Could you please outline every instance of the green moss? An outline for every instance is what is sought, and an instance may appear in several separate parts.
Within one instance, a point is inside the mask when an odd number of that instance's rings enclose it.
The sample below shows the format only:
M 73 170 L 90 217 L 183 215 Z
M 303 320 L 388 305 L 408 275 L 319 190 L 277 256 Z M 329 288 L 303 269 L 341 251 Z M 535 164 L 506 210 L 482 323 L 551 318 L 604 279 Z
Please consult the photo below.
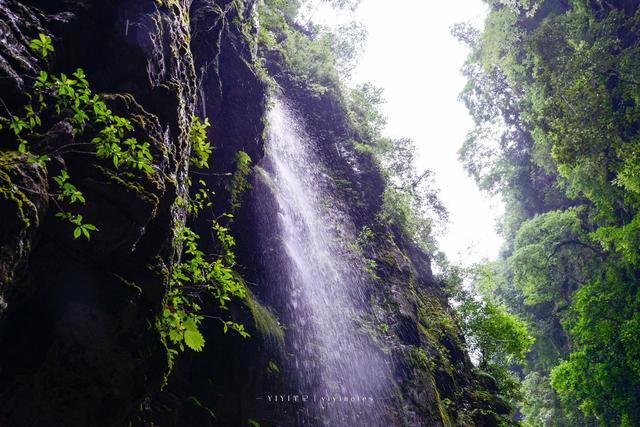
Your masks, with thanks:
M 247 287 L 246 292 L 245 304 L 249 309 L 254 320 L 256 329 L 265 337 L 273 339 L 280 347 L 284 346 L 285 331 L 275 315 L 265 306 L 258 302 L 256 298 L 251 291 Z
M 426 327 L 432 326 L 432 330 L 441 338 L 446 334 L 454 339 L 457 335 L 457 328 L 451 314 L 443 307 L 441 302 L 436 298 L 422 294 L 418 296 L 419 303 L 417 309 L 418 318 L 422 324 Z
M 250 156 L 244 151 L 241 150 L 236 153 L 236 169 L 233 174 L 230 182 L 227 187 L 229 194 L 230 204 L 233 211 L 237 211 L 241 206 L 241 197 L 246 191 L 252 188 L 251 183 L 246 179 L 251 173 L 252 169 Z
M 267 367 L 267 373 L 272 376 L 274 376 L 279 375 L 281 371 L 280 370 L 276 362 L 272 360 L 268 362 Z
M 111 170 L 98 165 L 94 166 L 104 174 L 105 176 L 114 183 L 119 185 L 135 193 L 140 199 L 153 206 L 154 214 L 159 204 L 159 199 L 157 195 L 146 190 L 143 185 L 135 180 L 136 176 L 129 172 L 124 172 L 116 173 Z
M 453 427 L 453 423 L 452 423 L 447 409 L 441 397 L 437 387 L 433 378 L 431 378 L 435 394 L 436 402 L 440 416 L 441 420 L 445 427 Z
M 16 151 L 2 151 L 0 154 L 0 196 L 9 202 L 14 204 L 16 208 L 16 215 L 23 224 L 25 228 L 31 227 L 31 220 L 29 216 L 29 212 L 36 212 L 35 207 L 25 192 L 14 183 L 13 178 L 16 174 L 20 173 L 20 167 L 24 166 L 26 162 L 26 156 Z
M 427 369 L 429 366 L 429 359 L 426 352 L 423 348 L 419 347 L 411 347 L 408 358 L 409 358 L 410 365 L 416 368 L 421 369 Z
M 360 143 L 354 140 L 349 140 L 353 147 L 356 151 L 362 154 L 372 155 L 374 154 L 374 150 L 372 146 L 366 144 Z

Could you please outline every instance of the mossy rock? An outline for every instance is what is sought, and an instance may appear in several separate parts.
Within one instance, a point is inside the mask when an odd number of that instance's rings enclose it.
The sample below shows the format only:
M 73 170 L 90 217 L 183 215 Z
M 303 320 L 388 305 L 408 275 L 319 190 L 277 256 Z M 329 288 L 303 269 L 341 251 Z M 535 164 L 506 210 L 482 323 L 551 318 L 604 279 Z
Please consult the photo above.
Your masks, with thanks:
M 11 302 L 11 290 L 7 287 L 25 273 L 26 265 L 31 249 L 31 240 L 42 219 L 48 203 L 47 173 L 44 167 L 36 163 L 27 162 L 27 155 L 14 151 L 1 151 L 0 156 L 0 216 L 2 220 L 0 224 L 0 278 L 0 316 Z M 21 290 L 26 293 L 26 289 Z

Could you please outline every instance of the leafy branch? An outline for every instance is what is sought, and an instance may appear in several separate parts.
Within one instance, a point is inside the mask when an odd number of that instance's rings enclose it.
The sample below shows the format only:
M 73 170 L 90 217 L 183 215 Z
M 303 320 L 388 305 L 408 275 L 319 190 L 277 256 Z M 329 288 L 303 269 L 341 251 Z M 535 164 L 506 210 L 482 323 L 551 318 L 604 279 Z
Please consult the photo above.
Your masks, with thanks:
M 7 110 L 9 116 L 0 116 L 0 130 L 6 128 L 12 132 L 17 142 L 17 151 L 27 156 L 26 161 L 46 167 L 52 156 L 59 155 L 62 149 L 88 144 L 82 143 L 75 143 L 60 147 L 49 147 L 42 142 L 41 129 L 44 117 L 69 121 L 73 127 L 72 132 L 74 136 L 83 136 L 88 127 L 95 133 L 89 145 L 93 150 L 80 152 L 93 155 L 100 159 L 110 159 L 116 169 L 124 166 L 151 175 L 155 173 L 152 164 L 153 159 L 148 142 L 140 143 L 129 135 L 133 130 L 133 126 L 129 120 L 114 114 L 100 97 L 92 92 L 83 70 L 79 68 L 70 76 L 65 74 L 51 75 L 42 69 L 36 77 L 31 90 L 27 95 L 29 102 L 23 106 L 23 115 L 13 115 Z M 85 196 L 69 179 L 69 172 L 63 168 L 58 175 L 53 178 L 59 189 L 59 193 L 48 195 L 53 199 L 70 206 L 76 203 L 85 204 Z M 94 225 L 83 222 L 82 215 L 69 212 L 56 203 L 60 210 L 55 217 L 67 220 L 74 226 L 73 233 L 74 239 L 83 236 L 89 239 L 92 232 L 98 231 Z M 50 37 L 40 33 L 38 38 L 31 41 L 29 47 L 45 58 L 54 48 Z

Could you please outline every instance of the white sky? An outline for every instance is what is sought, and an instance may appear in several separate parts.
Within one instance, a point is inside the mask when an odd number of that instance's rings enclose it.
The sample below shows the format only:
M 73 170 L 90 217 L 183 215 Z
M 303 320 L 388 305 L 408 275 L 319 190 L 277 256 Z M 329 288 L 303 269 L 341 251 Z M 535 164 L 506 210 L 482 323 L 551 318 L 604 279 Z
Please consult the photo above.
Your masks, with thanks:
M 485 12 L 485 5 L 479 0 L 428 1 L 424 0 L 364 0 L 354 16 L 368 28 L 368 45 L 352 78 L 357 82 L 370 82 L 384 89 L 385 109 L 388 120 L 386 135 L 393 137 L 409 137 L 415 141 L 419 152 L 418 168 L 430 168 L 435 171 L 436 181 L 441 190 L 441 197 L 450 212 L 450 222 L 447 232 L 439 240 L 439 246 L 450 259 L 467 265 L 485 258 L 496 258 L 502 241 L 495 231 L 495 220 L 502 212 L 502 206 L 496 200 L 490 201 L 487 195 L 480 192 L 472 179 L 468 177 L 457 159 L 457 153 L 473 123 L 466 108 L 457 98 L 466 81 L 459 71 L 468 53 L 467 48 L 452 37 L 449 30 L 453 24 L 470 20 L 481 25 Z M 336 20 L 335 15 L 324 17 L 322 12 L 313 19 L 317 21 Z

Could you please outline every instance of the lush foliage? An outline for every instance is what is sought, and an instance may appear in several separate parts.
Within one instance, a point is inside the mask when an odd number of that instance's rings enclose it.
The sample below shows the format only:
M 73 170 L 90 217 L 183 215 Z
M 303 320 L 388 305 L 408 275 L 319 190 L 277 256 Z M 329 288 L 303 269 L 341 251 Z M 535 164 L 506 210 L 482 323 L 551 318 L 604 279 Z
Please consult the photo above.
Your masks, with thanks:
M 96 226 L 86 222 L 76 206 L 86 204 L 87 196 L 73 183 L 64 162 L 65 154 L 74 153 L 93 156 L 99 160 L 105 160 L 117 171 L 124 168 L 150 177 L 156 173 L 148 142 L 140 143 L 132 135 L 134 127 L 128 119 L 114 114 L 99 95 L 93 93 L 82 69 L 77 69 L 70 77 L 65 74 L 51 75 L 45 71 L 40 71 L 28 95 L 29 102 L 23 107 L 24 115 L 11 114 L 0 117 L 0 130 L 9 131 L 13 136 L 18 161 L 34 163 L 51 171 L 60 171 L 51 178 L 58 191 L 47 195 L 54 203 L 58 210 L 55 216 L 67 221 L 73 226 L 73 237 L 90 239 L 92 233 L 98 231 Z M 199 327 L 204 316 L 200 302 L 206 295 L 216 301 L 219 309 L 226 310 L 232 298 L 246 299 L 246 289 L 243 281 L 234 270 L 235 260 L 233 249 L 235 242 L 228 229 L 217 220 L 213 220 L 211 225 L 219 250 L 218 254 L 205 254 L 198 246 L 199 236 L 185 225 L 176 231 L 175 239 L 180 261 L 172 266 L 168 275 L 168 288 L 164 301 L 164 309 L 158 319 L 157 328 L 168 349 L 170 362 L 186 346 L 196 351 L 201 351 L 205 343 Z M 190 164 L 196 168 L 206 168 L 213 149 L 206 138 L 207 120 L 202 122 L 194 115 L 188 137 L 191 149 Z M 238 208 L 240 193 L 249 187 L 246 177 L 250 170 L 250 157 L 241 151 L 238 155 L 238 171 L 232 175 L 232 209 Z M 213 192 L 208 189 L 204 180 L 197 180 L 198 188 L 193 197 L 186 201 L 177 200 L 179 204 L 186 204 L 187 212 L 193 216 L 212 205 Z M 43 136 L 51 124 L 65 120 L 72 125 L 71 132 L 78 141 L 61 146 L 52 144 Z M 51 39 L 42 34 L 29 45 L 43 57 L 54 50 Z M 222 324 L 225 332 L 230 328 L 245 336 L 249 336 L 242 325 L 233 321 L 216 317 Z M 0 175 L 3 181 L 1 194 L 6 198 L 16 188 L 5 173 Z M 224 214 L 224 218 L 231 218 L 232 214 Z
M 524 321 L 511 313 L 505 305 L 497 301 L 486 293 L 486 288 L 492 286 L 494 270 L 491 264 L 478 265 L 467 268 L 459 268 L 442 261 L 440 263 L 443 268 L 442 277 L 456 308 L 456 312 L 471 355 L 480 370 L 495 380 L 502 395 L 511 399 L 519 398 L 517 378 L 509 369 L 516 364 L 525 362 L 526 355 L 534 341 Z
M 246 299 L 246 289 L 241 279 L 233 269 L 234 257 L 232 250 L 234 242 L 227 229 L 216 222 L 213 227 L 219 242 L 222 246 L 222 253 L 216 257 L 207 256 L 198 246 L 199 236 L 186 226 L 182 228 L 177 236 L 178 244 L 182 246 L 184 251 L 181 261 L 173 266 L 170 279 L 168 292 L 165 297 L 164 309 L 158 323 L 158 328 L 168 348 L 171 361 L 179 351 L 184 351 L 184 345 L 196 351 L 202 351 L 205 341 L 198 327 L 204 316 L 201 312 L 202 308 L 198 302 L 204 294 L 212 296 L 220 309 L 226 310 L 233 297 Z M 233 321 L 217 318 L 221 321 L 225 332 L 230 328 L 235 330 L 243 337 L 249 336 L 242 325 Z
M 234 239 L 227 228 L 219 221 L 223 218 L 232 219 L 234 215 L 226 213 L 209 221 L 217 249 L 217 253 L 205 253 L 199 246 L 200 236 L 188 227 L 184 226 L 176 230 L 176 246 L 180 251 L 180 261 L 172 266 L 170 273 L 168 291 L 164 298 L 163 311 L 157 322 L 157 327 L 167 348 L 171 367 L 176 355 L 185 350 L 185 346 L 195 351 L 200 351 L 204 348 L 205 340 L 200 330 L 200 324 L 205 317 L 211 317 L 221 322 L 225 334 L 230 328 L 244 337 L 250 336 L 242 324 L 217 316 L 205 315 L 201 304 L 203 300 L 212 299 L 220 311 L 228 310 L 228 304 L 235 298 L 239 300 L 249 300 L 248 292 L 243 280 L 235 270 Z M 208 119 L 202 122 L 194 115 L 189 133 L 189 141 L 191 148 L 190 165 L 201 170 L 208 167 L 209 158 L 214 149 L 207 140 L 206 130 L 209 126 Z M 194 187 L 189 179 L 193 194 L 188 201 L 180 201 L 181 205 L 186 203 L 187 211 L 194 220 L 206 208 L 212 208 L 214 194 L 203 179 L 199 179 Z M 249 188 L 245 177 L 250 171 L 250 157 L 242 151 L 238 153 L 237 171 L 231 175 L 230 192 L 231 207 L 235 210 L 239 207 L 240 193 Z
M 367 83 L 355 87 L 350 90 L 348 100 L 348 115 L 360 141 L 350 141 L 356 150 L 366 155 L 371 155 L 381 167 L 387 181 L 383 197 L 383 211 L 379 217 L 382 221 L 393 225 L 400 234 L 423 250 L 431 253 L 435 251 L 434 232 L 443 228 L 448 218 L 448 212 L 440 200 L 437 189 L 434 184 L 432 171 L 428 169 L 418 172 L 416 146 L 412 140 L 405 138 L 392 139 L 383 136 L 382 131 L 386 123 L 386 119 L 381 110 L 384 100 L 381 89 Z
M 348 22 L 332 31 L 316 25 L 305 17 L 312 16 L 316 7 L 321 7 L 323 2 L 334 8 L 353 10 L 359 2 L 350 0 L 311 2 L 291 0 L 266 0 L 259 10 L 260 26 L 258 37 L 259 46 L 265 56 L 270 52 L 278 52 L 289 72 L 313 93 L 331 96 L 345 112 L 354 137 L 349 141 L 354 149 L 364 155 L 371 156 L 383 169 L 387 183 L 384 194 L 384 210 L 378 218 L 382 223 L 391 224 L 399 234 L 427 252 L 434 252 L 434 229 L 446 222 L 447 212 L 440 200 L 429 170 L 418 172 L 416 168 L 416 149 L 413 141 L 403 138 L 393 140 L 382 136 L 386 120 L 381 108 L 384 102 L 382 90 L 368 83 L 349 88 L 344 85 L 353 67 L 367 35 L 361 25 L 354 21 Z
M 189 133 L 189 140 L 191 147 L 191 152 L 190 163 L 197 168 L 208 168 L 208 160 L 213 151 L 213 149 L 206 138 L 206 130 L 210 125 L 207 117 L 202 124 L 196 116 L 192 116 L 191 126 Z
M 381 234 L 392 235 L 406 247 L 412 247 L 427 253 L 436 254 L 434 234 L 447 222 L 447 212 L 439 199 L 431 171 L 417 169 L 417 151 L 414 142 L 405 138 L 392 139 L 382 136 L 386 120 L 382 110 L 384 100 L 382 90 L 371 84 L 363 84 L 347 88 L 339 78 L 344 72 L 336 73 L 353 58 L 351 45 L 360 41 L 357 37 L 337 48 L 337 37 L 316 26 L 300 22 L 298 2 L 284 0 L 266 0 L 260 14 L 259 44 L 264 54 L 279 57 L 284 63 L 284 71 L 292 74 L 294 83 L 306 89 L 312 96 L 327 97 L 346 114 L 349 139 L 336 143 L 351 156 L 358 158 L 365 167 L 374 168 L 376 174 L 381 173 L 384 180 L 381 208 L 372 224 L 363 226 L 357 240 L 350 245 L 355 252 L 365 257 L 364 269 L 374 281 L 380 280 L 378 261 L 365 258 L 369 254 L 374 253 Z M 510 400 L 518 397 L 517 380 L 508 369 L 514 364 L 522 362 L 533 341 L 524 321 L 510 312 L 505 304 L 471 291 L 464 286 L 466 279 L 479 276 L 474 272 L 448 267 L 444 279 L 457 303 L 458 317 L 473 353 L 478 359 L 480 372 L 478 377 L 485 377 L 489 386 L 481 392 L 498 399 L 494 394 L 500 393 Z M 427 356 L 423 349 L 415 348 L 417 352 L 426 367 Z M 380 324 L 380 330 L 385 334 L 389 332 L 389 324 Z M 454 327 L 450 312 L 444 321 Z M 507 425 L 510 421 L 508 415 L 501 420 Z
M 278 52 L 295 76 L 302 81 L 308 81 L 317 92 L 323 93 L 332 87 L 340 87 L 342 78 L 347 77 L 354 68 L 366 38 L 366 32 L 363 26 L 356 21 L 350 21 L 333 31 L 313 23 L 310 19 L 315 12 L 315 8 L 320 7 L 324 3 L 337 8 L 353 10 L 359 2 L 351 0 L 325 0 L 318 2 L 291 0 L 266 0 L 259 6 L 258 13 L 260 20 L 258 36 L 260 49 Z M 307 15 L 310 17 L 306 19 L 302 16 Z
M 507 208 L 501 229 L 507 241 L 501 259 L 493 265 L 494 277 L 484 293 L 501 302 L 527 320 L 536 339 L 524 370 L 522 414 L 526 425 L 640 425 L 640 372 L 637 364 L 640 339 L 638 334 L 640 258 L 640 189 L 638 185 L 640 126 L 639 94 L 640 70 L 640 15 L 634 2 L 550 1 L 489 1 L 490 11 L 482 32 L 461 24 L 453 32 L 472 49 L 463 70 L 469 81 L 461 96 L 477 123 L 460 152 L 461 160 L 482 188 L 502 195 Z
M 57 193 L 48 194 L 58 209 L 56 216 L 69 222 L 73 228 L 73 238 L 82 236 L 90 240 L 91 233 L 98 230 L 96 226 L 85 222 L 82 214 L 73 211 L 75 206 L 85 204 L 86 200 L 84 195 L 70 180 L 70 175 L 64 165 L 64 155 L 70 153 L 77 153 L 93 155 L 99 159 L 109 159 L 116 169 L 124 167 L 151 175 L 155 173 L 148 142 L 140 143 L 130 135 L 134 129 L 129 120 L 114 114 L 106 105 L 100 96 L 92 92 L 83 70 L 79 68 L 70 77 L 65 74 L 51 75 L 44 70 L 40 71 L 27 95 L 29 102 L 23 106 L 23 115 L 18 115 L 7 111 L 8 116 L 0 116 L 0 130 L 7 128 L 13 135 L 17 150 L 28 163 L 36 163 L 44 168 L 53 159 L 56 164 L 49 169 L 60 172 L 52 178 L 58 189 Z M 64 145 L 53 145 L 43 136 L 48 130 L 47 125 L 65 120 L 72 126 L 72 132 L 75 137 L 89 140 L 90 143 L 72 143 Z M 39 38 L 31 41 L 30 47 L 44 57 L 54 50 L 50 37 L 40 33 Z M 90 146 L 90 151 L 82 151 L 79 147 Z M 12 182 L 6 182 L 2 185 L 13 187 Z

